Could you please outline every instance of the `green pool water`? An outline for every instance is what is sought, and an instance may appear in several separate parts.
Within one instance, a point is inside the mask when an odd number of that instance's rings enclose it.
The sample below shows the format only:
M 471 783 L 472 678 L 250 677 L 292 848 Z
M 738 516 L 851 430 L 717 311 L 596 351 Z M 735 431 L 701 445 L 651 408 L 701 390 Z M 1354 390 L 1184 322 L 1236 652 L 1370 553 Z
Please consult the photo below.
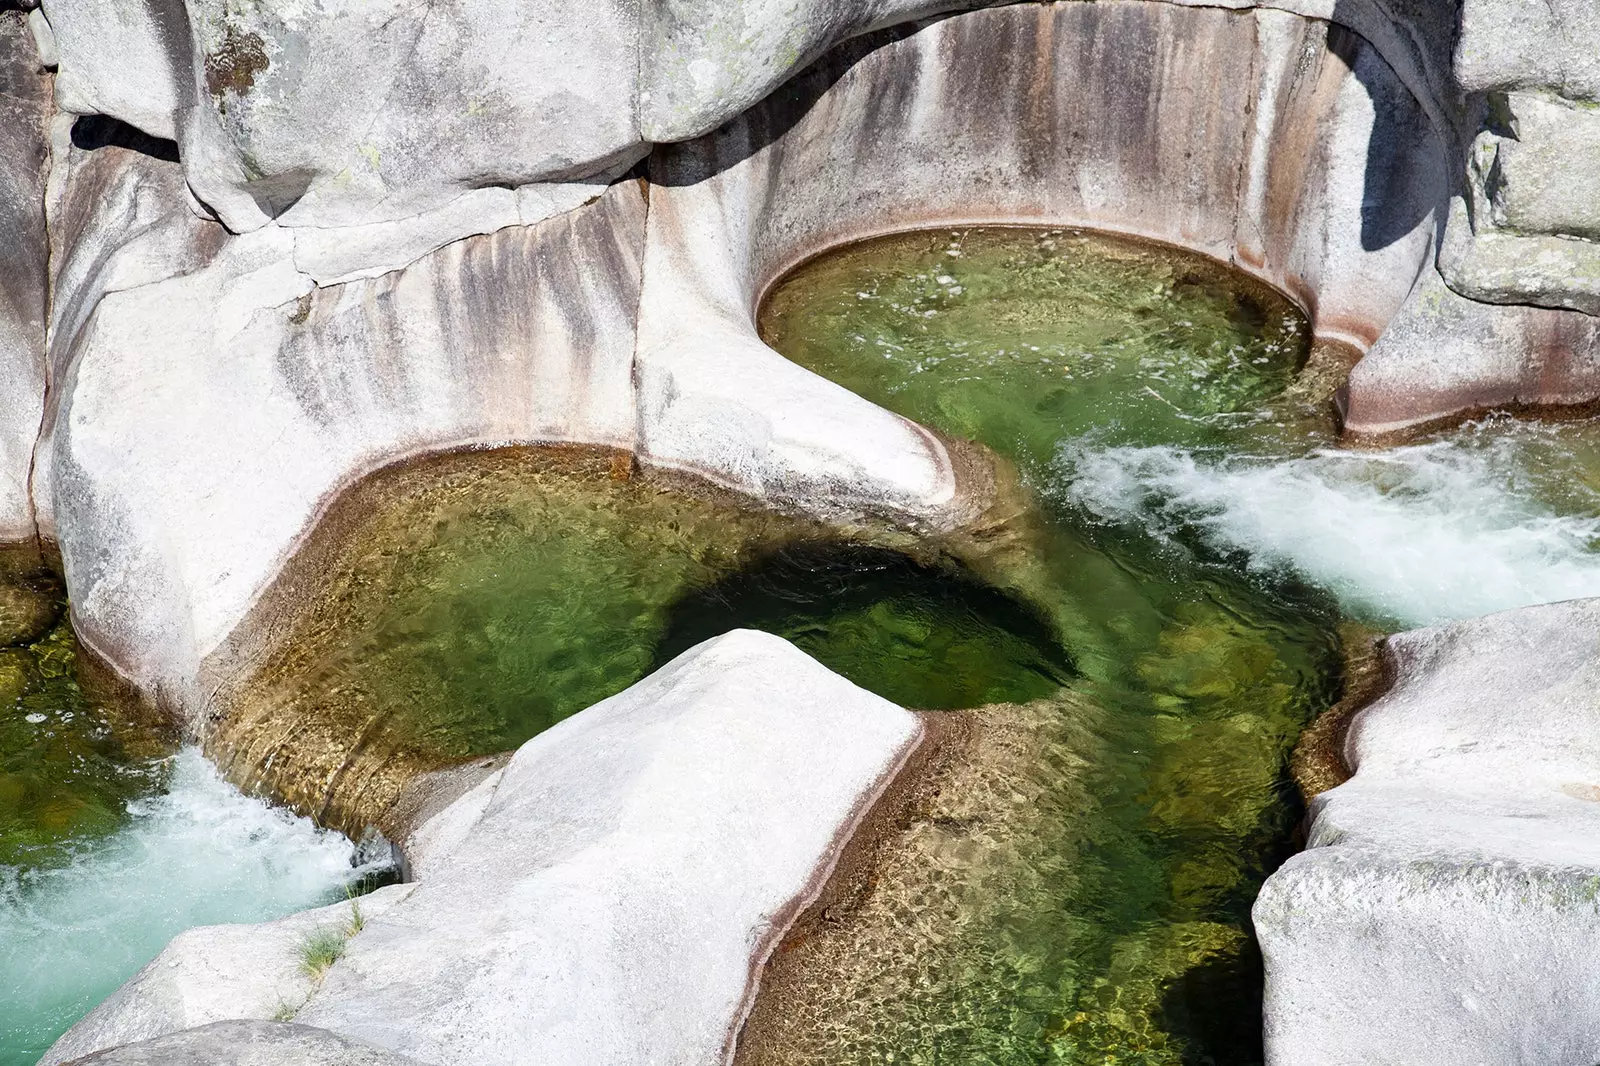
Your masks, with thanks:
M 1111 237 L 1066 231 L 980 230 L 904 234 L 854 246 L 806 265 L 775 288 L 760 317 L 764 339 L 783 354 L 880 404 L 945 432 L 981 441 L 1018 465 L 1032 505 L 1016 546 L 974 566 L 1046 614 L 1080 675 L 1066 682 L 1071 697 L 1035 705 L 1029 742 L 1047 754 L 1014 767 L 1006 790 L 1034 797 L 1020 808 L 994 807 L 918 866 L 879 883 L 884 915 L 925 908 L 947 916 L 925 939 L 895 936 L 866 918 L 813 1008 L 771 1042 L 759 1061 L 943 1063 L 1247 1063 L 1260 1060 L 1259 970 L 1247 918 L 1258 884 L 1285 855 L 1299 811 L 1285 765 L 1296 735 L 1338 695 L 1338 605 L 1333 597 L 1288 575 L 1254 572 L 1223 550 L 1202 550 L 1140 522 L 1110 520 L 1055 489 L 1066 441 L 1088 450 L 1158 446 L 1227 452 L 1305 438 L 1318 417 L 1284 398 L 1309 350 L 1303 318 L 1278 294 L 1197 256 Z
M 691 645 L 743 625 L 779 632 L 858 683 L 912 706 L 961 707 L 1052 692 L 1074 669 L 1045 614 L 936 557 L 919 561 L 858 531 L 832 529 L 762 511 L 686 483 L 615 474 L 612 455 L 529 448 L 438 457 L 384 475 L 369 484 L 328 557 L 318 561 L 315 598 L 226 712 L 211 747 L 247 786 L 260 784 L 352 832 L 382 814 L 411 773 L 515 747 L 557 721 L 621 690 Z

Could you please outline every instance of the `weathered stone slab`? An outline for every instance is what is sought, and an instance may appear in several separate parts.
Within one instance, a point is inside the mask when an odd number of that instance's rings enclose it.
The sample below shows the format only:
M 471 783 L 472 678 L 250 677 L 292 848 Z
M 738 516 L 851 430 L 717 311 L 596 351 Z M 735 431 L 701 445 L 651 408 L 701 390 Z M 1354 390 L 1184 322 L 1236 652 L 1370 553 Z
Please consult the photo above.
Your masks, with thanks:
M 181 935 L 160 957 L 57 1043 L 47 1062 L 214 1019 L 273 1017 L 281 1005 L 295 1009 L 295 1020 L 441 1066 L 721 1063 L 747 1008 L 755 977 L 792 920 L 820 889 L 850 832 L 921 740 L 917 716 L 845 681 L 778 637 L 742 629 L 703 643 L 624 692 L 573 716 L 525 744 L 506 766 L 419 827 L 406 842 L 411 868 L 421 879 L 363 903 L 365 922 L 317 987 L 293 970 L 295 945 L 312 928 L 348 920 L 345 904 L 262 925 L 213 927 Z
M 1455 293 L 1435 270 L 1427 270 L 1414 293 L 1374 347 L 1351 371 L 1343 416 L 1348 431 L 1372 435 L 1399 432 L 1434 421 L 1489 408 L 1512 406 L 1583 404 L 1600 395 L 1600 319 L 1574 311 L 1482 303 Z
M 1255 906 L 1254 919 L 1267 962 L 1266 1030 L 1269 1061 L 1284 1066 L 1447 1062 L 1579 1066 L 1600 1060 L 1600 952 L 1600 645 L 1600 600 L 1527 608 L 1389 638 L 1385 652 L 1397 680 L 1391 690 L 1355 718 L 1345 748 L 1355 776 L 1314 801 L 1309 847 L 1270 878 Z
M 553 727 L 524 746 L 501 774 L 475 823 L 427 858 L 425 879 L 403 905 L 368 924 L 299 1019 L 439 1064 L 720 1063 L 742 1017 L 754 973 L 823 876 L 844 836 L 921 735 L 916 717 L 841 679 L 777 637 L 737 630 L 694 648 L 639 684 Z M 481 796 L 461 800 L 475 813 Z

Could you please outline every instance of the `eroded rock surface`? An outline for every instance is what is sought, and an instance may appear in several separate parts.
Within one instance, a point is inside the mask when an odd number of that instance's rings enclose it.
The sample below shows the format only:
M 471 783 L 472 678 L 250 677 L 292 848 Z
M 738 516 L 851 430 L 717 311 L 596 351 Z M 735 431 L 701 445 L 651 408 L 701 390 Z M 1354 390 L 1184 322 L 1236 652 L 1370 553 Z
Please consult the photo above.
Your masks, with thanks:
M 44 216 L 44 191 L 48 164 L 47 125 L 50 112 L 50 79 L 41 72 L 30 32 L 20 11 L 0 11 L 0 541 L 30 537 L 34 531 L 29 474 L 44 401 L 44 360 L 49 245 Z
M 1528 608 L 1389 638 L 1384 652 L 1397 679 L 1391 690 L 1355 718 L 1345 744 L 1354 777 L 1315 799 L 1308 850 L 1288 861 L 1265 885 L 1253 914 L 1267 963 L 1266 1036 L 1270 1062 L 1291 1066 L 1439 1061 L 1578 1065 L 1600 1059 L 1594 1004 L 1600 993 L 1600 962 L 1593 949 L 1600 927 L 1600 700 L 1600 602 L 1588 600 Z
M 296 1021 L 435 1064 L 530 1063 L 721 1062 L 746 1007 L 753 974 L 821 882 L 849 830 L 912 751 L 922 732 L 916 716 L 843 680 L 776 636 L 737 630 L 697 646 L 639 684 L 551 728 L 523 746 L 508 764 L 422 826 L 406 844 L 420 883 L 392 889 L 386 908 L 374 908 L 306 1003 L 294 1006 Z M 80 1054 L 99 1044 L 220 1016 L 257 1017 L 273 995 L 282 995 L 285 941 L 349 906 L 255 927 L 221 927 L 187 934 L 57 1046 Z

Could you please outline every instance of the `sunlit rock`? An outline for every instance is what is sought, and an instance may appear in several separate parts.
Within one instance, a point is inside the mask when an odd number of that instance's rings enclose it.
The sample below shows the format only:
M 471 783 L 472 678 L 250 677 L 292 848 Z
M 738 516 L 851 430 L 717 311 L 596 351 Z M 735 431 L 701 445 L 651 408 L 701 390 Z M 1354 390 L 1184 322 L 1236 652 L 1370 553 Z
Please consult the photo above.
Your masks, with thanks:
M 1600 962 L 1592 948 L 1600 928 L 1600 710 L 1600 601 L 1584 600 L 1518 610 L 1389 638 L 1384 654 L 1395 685 L 1353 720 L 1344 750 L 1355 776 L 1314 801 L 1308 850 L 1285 864 L 1265 885 L 1253 914 L 1267 963 L 1266 1034 L 1269 1062 L 1286 1066 L 1417 1062 L 1588 1063 L 1600 1057 L 1592 1007 L 1600 988 Z
M 510 763 L 423 826 L 412 838 L 421 882 L 364 920 L 305 1001 L 288 1004 L 296 1021 L 438 1064 L 644 1062 L 665 1048 L 680 1062 L 720 1062 L 742 1016 L 754 975 L 786 927 L 817 889 L 850 827 L 918 742 L 922 728 L 913 715 L 839 678 L 779 638 L 743 629 L 701 644 L 640 683 L 548 730 L 521 748 Z M 345 905 L 262 926 L 190 932 L 57 1046 L 75 1053 L 200 1019 L 257 1017 L 284 974 L 292 934 L 350 910 Z M 253 973 L 245 957 L 257 950 L 262 961 Z

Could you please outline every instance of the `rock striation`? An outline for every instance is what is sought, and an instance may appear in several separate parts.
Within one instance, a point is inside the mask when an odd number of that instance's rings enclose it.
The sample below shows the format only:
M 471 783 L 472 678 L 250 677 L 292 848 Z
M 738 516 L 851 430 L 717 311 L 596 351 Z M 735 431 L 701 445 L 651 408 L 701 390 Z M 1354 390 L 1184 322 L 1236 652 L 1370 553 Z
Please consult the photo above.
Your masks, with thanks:
M 40 75 L 26 22 L 18 11 L 0 11 L 0 540 L 19 540 L 33 535 L 34 525 L 30 477 L 34 442 L 37 438 L 45 397 L 45 335 L 49 242 L 44 213 L 44 189 L 49 161 L 47 130 L 50 113 L 50 79 Z
M 317 987 L 284 971 L 286 948 L 301 931 L 345 916 L 348 903 L 259 926 L 192 930 L 58 1043 L 47 1063 L 205 1021 L 273 1018 L 287 1001 L 297 1023 L 439 1066 L 474 1063 L 722 1062 L 747 1008 L 755 975 L 789 924 L 817 893 L 850 830 L 919 742 L 923 728 L 914 715 L 850 684 L 778 637 L 738 630 L 693 648 L 640 683 L 529 740 L 506 765 L 417 829 L 405 846 L 418 883 L 383 890 Z
M 1388 638 L 1384 651 L 1394 686 L 1353 720 L 1344 753 L 1355 776 L 1312 802 L 1308 847 L 1267 880 L 1253 911 L 1266 963 L 1266 1039 L 1269 1062 L 1297 1066 L 1450 1062 L 1578 1064 L 1600 1060 L 1593 1005 L 1600 990 L 1600 963 L 1592 949 L 1600 930 L 1600 710 L 1600 602 L 1589 600 L 1527 608 Z

